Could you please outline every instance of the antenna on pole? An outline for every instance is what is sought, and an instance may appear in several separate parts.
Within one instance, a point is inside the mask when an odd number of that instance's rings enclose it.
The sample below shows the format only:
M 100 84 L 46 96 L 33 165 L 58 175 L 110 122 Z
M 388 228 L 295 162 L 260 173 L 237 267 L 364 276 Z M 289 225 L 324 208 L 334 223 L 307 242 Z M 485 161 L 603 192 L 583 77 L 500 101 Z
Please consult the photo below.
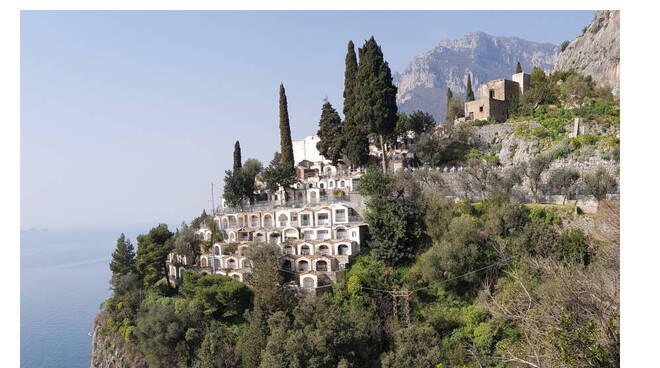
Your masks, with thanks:
M 211 181 L 211 195 L 212 199 L 211 222 L 211 230 L 212 234 L 211 239 L 211 249 L 212 259 L 211 259 L 213 274 L 217 273 L 216 272 L 215 265 L 216 264 L 214 241 L 215 219 L 215 213 L 216 209 L 214 203 L 214 197 L 213 184 Z

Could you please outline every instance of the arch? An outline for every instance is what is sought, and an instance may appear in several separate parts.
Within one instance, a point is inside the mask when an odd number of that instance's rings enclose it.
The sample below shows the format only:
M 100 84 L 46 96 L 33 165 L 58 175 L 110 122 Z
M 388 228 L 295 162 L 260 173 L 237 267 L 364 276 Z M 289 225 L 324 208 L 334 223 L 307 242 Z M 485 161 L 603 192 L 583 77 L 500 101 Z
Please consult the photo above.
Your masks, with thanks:
M 265 214 L 263 217 L 263 226 L 266 228 L 272 228 L 273 226 L 273 216 L 270 214 Z
M 296 262 L 297 264 L 297 270 L 303 272 L 309 271 L 310 269 L 310 265 L 308 260 L 304 259 L 300 259 Z
M 323 182 L 319 182 L 319 187 L 320 189 L 324 189 L 324 185 L 325 186 Z
M 337 250 L 336 254 L 339 255 L 346 256 L 351 255 L 351 249 L 349 245 L 345 243 L 340 243 L 342 244 L 337 244 Z
M 314 249 L 313 245 L 309 243 L 304 242 L 299 244 L 298 245 L 298 254 L 301 255 L 314 255 Z
M 321 244 L 319 245 L 318 246 L 318 250 L 317 250 L 319 255 L 331 255 L 332 253 L 330 247 L 326 244 Z
M 336 239 L 341 240 L 350 238 L 349 237 L 348 230 L 344 228 L 337 228 L 336 231 Z
M 263 231 L 259 231 L 254 233 L 254 240 L 258 242 L 266 242 L 266 236 Z
M 288 254 L 295 255 L 296 253 L 295 249 L 292 245 L 288 244 L 284 246 L 284 254 Z
M 315 270 L 318 271 L 330 271 L 329 264 L 326 260 L 322 259 L 315 261 Z
M 178 278 L 181 280 L 183 280 L 183 277 L 185 269 L 182 265 L 180 268 L 179 266 L 179 273 Z
M 222 265 L 222 261 L 221 259 L 216 257 L 216 258 L 213 259 L 213 261 L 215 265 L 215 269 L 217 270 L 223 268 Z
M 229 227 L 235 227 L 239 224 L 238 223 L 237 219 L 235 215 L 229 215 L 228 217 L 228 221 Z
M 279 244 L 281 240 L 280 233 L 278 232 L 271 232 L 268 237 L 270 243 Z
M 344 188 L 345 186 L 345 182 L 344 180 L 340 180 L 338 186 L 340 188 Z
M 226 268 L 233 269 L 237 269 L 238 267 L 238 265 L 235 259 L 233 258 L 228 258 L 226 261 Z
M 259 227 L 259 216 L 255 214 L 251 214 L 249 218 L 249 226 L 252 227 L 256 228 Z
M 250 263 L 248 259 L 244 257 L 240 259 L 239 260 L 239 267 L 245 269 L 250 269 Z
M 236 232 L 232 231 L 231 230 L 228 234 L 229 241 L 235 242 L 236 240 Z
M 216 244 L 213 246 L 213 250 L 212 255 L 219 255 L 223 254 L 220 252 L 222 251 L 221 246 L 220 244 Z
M 225 229 L 229 227 L 229 222 L 228 217 L 227 219 L 226 217 L 222 219 L 222 228 Z
M 299 239 L 299 233 L 297 229 L 292 227 L 290 227 L 284 230 L 284 235 L 283 237 L 285 241 L 288 240 L 295 240 Z
M 202 256 L 201 255 L 200 260 L 201 267 L 208 267 L 208 258 L 206 256 Z
M 317 195 L 316 191 L 310 191 L 309 195 L 310 201 L 310 203 L 317 203 L 319 199 L 318 194 Z
M 237 272 L 230 272 L 228 276 L 229 276 L 233 278 L 238 281 L 243 281 L 243 275 L 241 273 Z
M 291 259 L 285 258 L 283 261 L 282 265 L 282 269 L 288 271 L 295 271 L 294 263 Z
M 288 217 L 285 213 L 281 213 L 278 217 L 278 227 L 286 227 L 288 223 Z

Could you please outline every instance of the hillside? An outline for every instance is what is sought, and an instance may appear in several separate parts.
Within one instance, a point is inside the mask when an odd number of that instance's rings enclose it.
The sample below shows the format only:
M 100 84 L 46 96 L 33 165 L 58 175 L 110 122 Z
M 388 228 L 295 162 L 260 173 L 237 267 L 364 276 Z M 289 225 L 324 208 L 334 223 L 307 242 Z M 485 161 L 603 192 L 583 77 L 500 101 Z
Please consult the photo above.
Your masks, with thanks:
M 523 70 L 530 72 L 534 66 L 549 70 L 553 68 L 559 54 L 559 46 L 546 43 L 538 43 L 515 37 L 499 37 L 480 32 L 472 32 L 459 39 L 449 39 L 440 41 L 436 47 L 413 58 L 409 66 L 400 74 L 396 73 L 394 77 L 398 90 L 397 101 L 400 111 L 408 113 L 418 109 L 431 113 L 439 122 L 444 119 L 446 104 L 446 91 L 448 86 L 456 94 L 464 96 L 466 92 L 467 73 L 471 71 L 473 88 L 486 81 L 509 76 L 515 71 L 516 62 L 520 62 Z
M 600 86 L 610 86 L 614 96 L 619 97 L 620 34 L 620 11 L 601 10 L 596 12 L 592 23 L 585 27 L 582 34 L 577 37 L 561 52 L 553 71 L 565 71 L 573 69 L 583 74 L 591 76 Z

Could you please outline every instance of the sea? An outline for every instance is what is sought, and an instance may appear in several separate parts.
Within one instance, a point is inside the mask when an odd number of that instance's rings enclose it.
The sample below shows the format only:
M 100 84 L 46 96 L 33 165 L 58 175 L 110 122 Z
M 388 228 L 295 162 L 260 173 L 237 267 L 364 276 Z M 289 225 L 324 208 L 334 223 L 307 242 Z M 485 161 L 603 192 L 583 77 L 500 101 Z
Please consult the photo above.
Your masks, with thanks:
M 69 368 L 86 368 L 90 366 L 91 344 L 90 333 L 94 316 L 99 312 L 100 304 L 112 294 L 109 288 L 110 273 L 109 264 L 117 239 L 122 232 L 130 238 L 137 249 L 136 236 L 149 230 L 149 225 L 118 228 L 100 228 L 53 230 L 38 230 L 22 231 L 20 243 L 21 251 L 20 290 L 21 294 L 20 319 L 20 366 L 26 368 L 64 367 Z

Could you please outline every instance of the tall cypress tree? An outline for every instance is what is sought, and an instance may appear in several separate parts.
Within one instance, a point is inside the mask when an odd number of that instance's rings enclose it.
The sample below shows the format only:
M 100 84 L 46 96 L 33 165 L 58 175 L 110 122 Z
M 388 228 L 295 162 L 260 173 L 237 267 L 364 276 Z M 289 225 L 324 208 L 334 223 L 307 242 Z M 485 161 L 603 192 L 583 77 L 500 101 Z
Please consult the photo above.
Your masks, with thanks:
M 332 106 L 330 102 L 326 100 L 324 104 L 323 104 L 321 117 L 319 123 L 319 129 L 317 134 L 320 139 L 316 146 L 320 154 L 324 156 L 327 159 L 332 161 L 333 165 L 336 165 L 341 156 L 343 145 L 341 119 L 338 113 Z
M 239 141 L 237 140 L 235 143 L 234 147 L 233 158 L 234 159 L 233 166 L 233 172 L 235 173 L 241 169 L 242 167 L 241 154 L 241 150 Z
M 349 40 L 347 53 L 345 61 L 345 73 L 344 90 L 343 94 L 344 100 L 343 112 L 345 117 L 342 126 L 342 133 L 344 148 L 344 152 L 354 166 L 363 166 L 368 162 L 369 154 L 369 143 L 366 128 L 360 125 L 354 117 L 356 104 L 357 76 L 358 64 L 353 42 Z
M 281 83 L 279 93 L 280 124 L 281 146 L 281 155 L 282 163 L 292 168 L 295 166 L 294 159 L 288 111 L 287 100 L 283 84 Z
M 393 85 L 391 73 L 388 63 L 384 60 L 381 48 L 372 36 L 359 51 L 359 60 L 357 77 L 356 102 L 354 119 L 367 124 L 368 132 L 377 136 L 381 147 L 383 171 L 387 171 L 387 155 L 385 141 L 394 131 L 397 123 L 397 111 L 396 98 L 397 88 Z
M 452 97 L 453 99 L 453 94 L 450 88 L 448 86 L 446 97 L 447 95 L 446 110 L 445 119 L 443 120 L 447 121 L 448 120 L 449 108 L 451 101 Z
M 471 80 L 471 76 L 468 72 L 467 87 L 466 98 L 466 102 L 475 100 L 474 94 L 472 88 Z
M 522 68 L 520 63 L 518 60 L 516 67 L 516 74 L 519 73 L 521 73 L 522 72 Z

